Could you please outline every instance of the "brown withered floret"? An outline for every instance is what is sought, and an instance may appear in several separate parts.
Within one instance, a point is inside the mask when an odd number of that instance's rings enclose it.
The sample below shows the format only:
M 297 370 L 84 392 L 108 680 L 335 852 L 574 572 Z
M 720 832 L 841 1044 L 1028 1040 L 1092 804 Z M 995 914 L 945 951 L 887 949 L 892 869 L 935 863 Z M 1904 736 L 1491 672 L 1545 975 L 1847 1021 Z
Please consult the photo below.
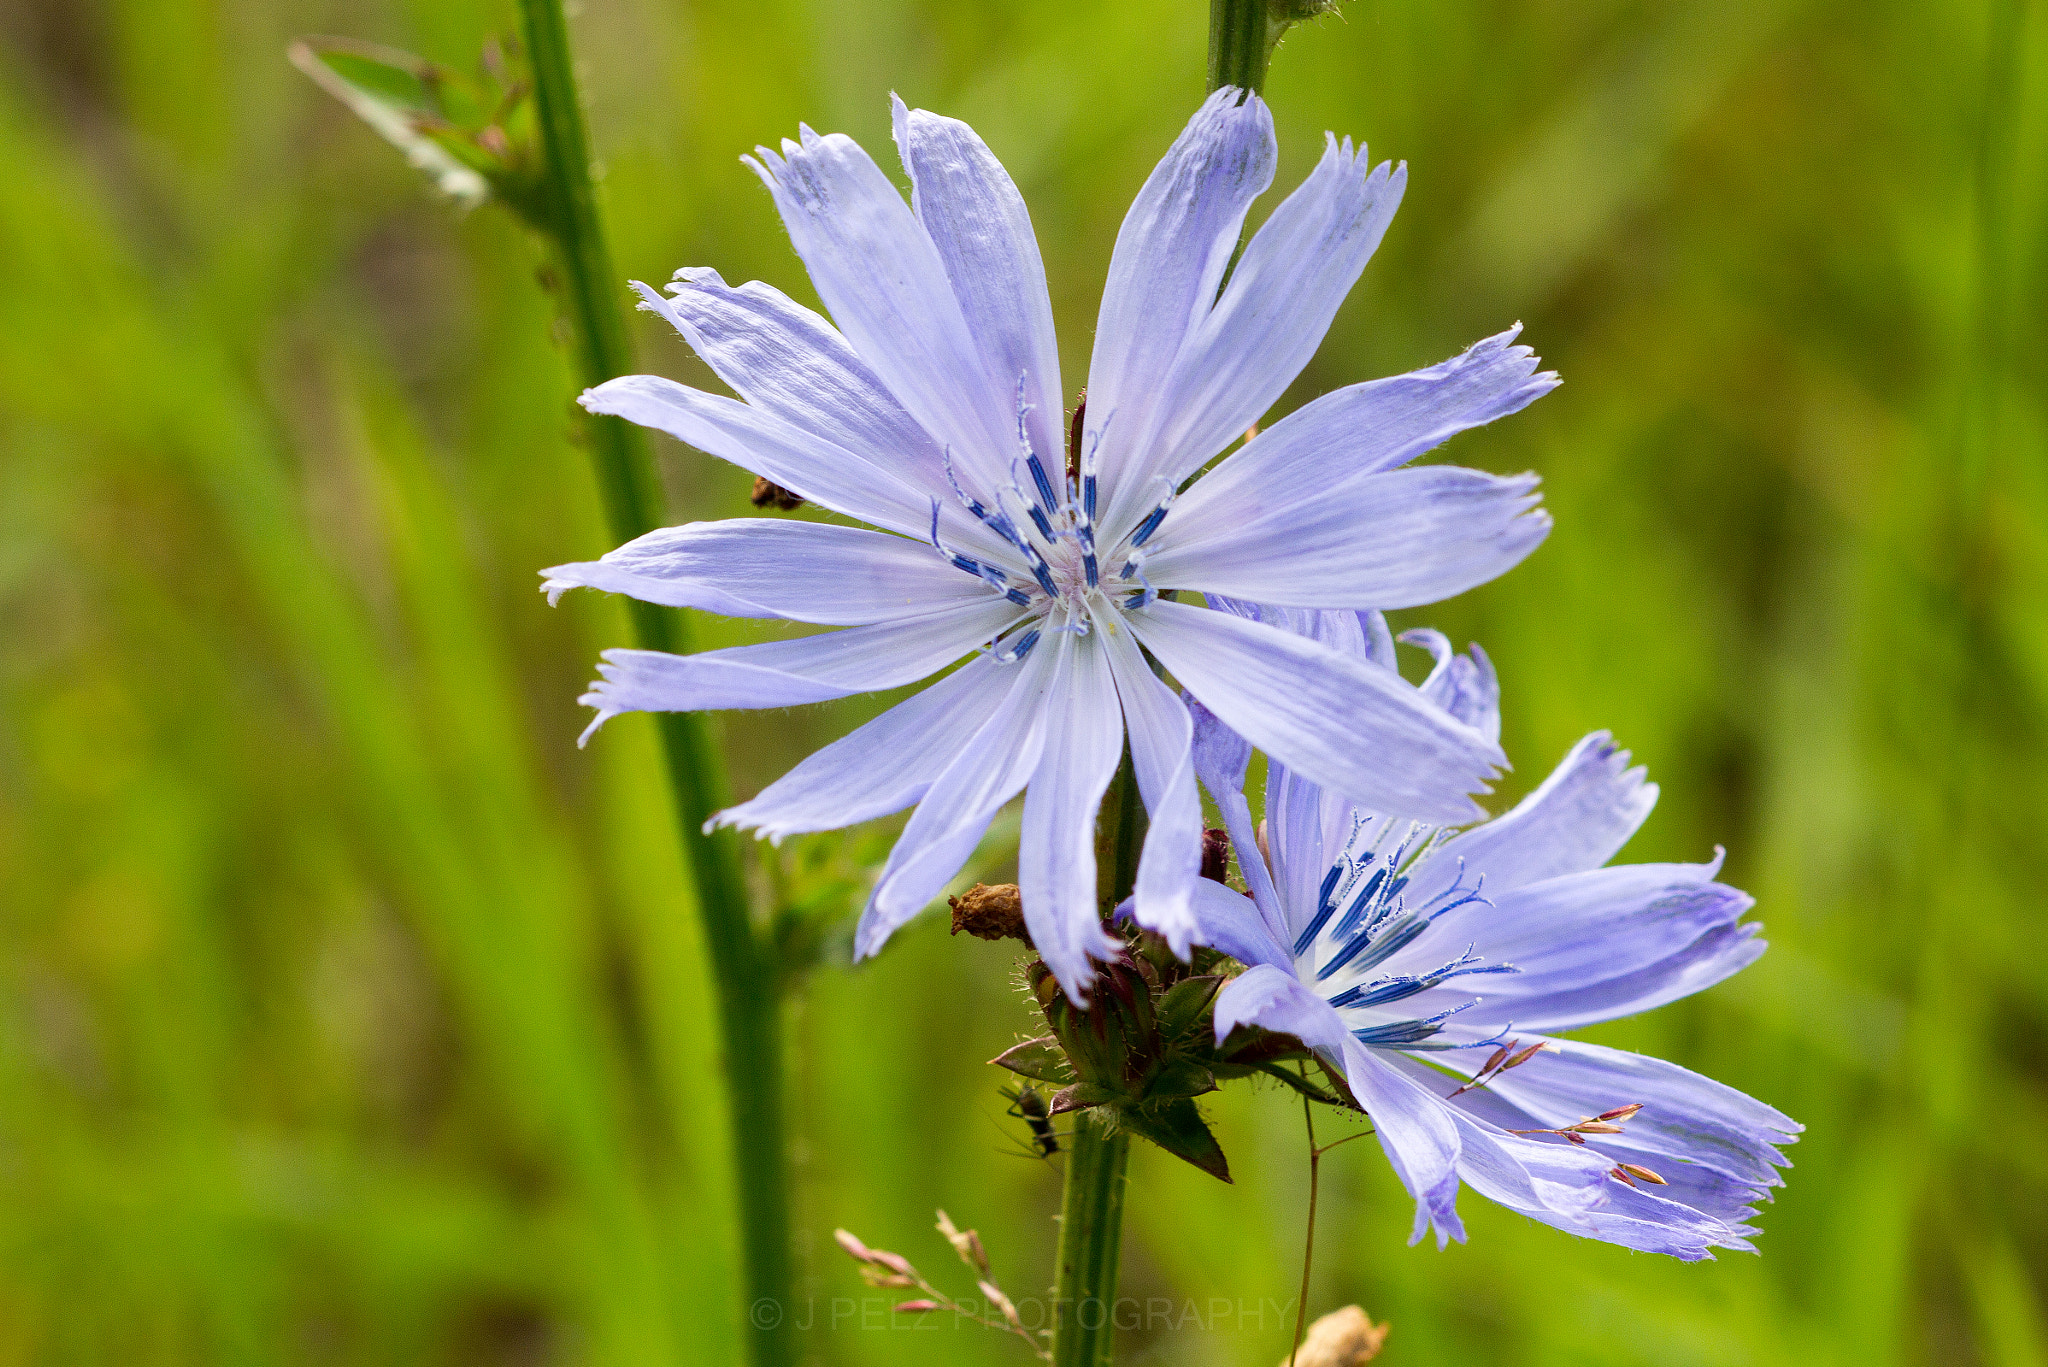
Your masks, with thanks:
M 1069 428 L 1067 470 L 1069 480 L 1078 482 L 1080 476 L 1080 447 L 1085 424 L 1087 393 L 1085 388 L 1079 392 Z
M 1020 892 L 1015 884 L 986 885 L 978 883 L 962 896 L 949 898 L 949 905 L 952 911 L 952 933 L 966 932 L 984 940 L 1018 939 L 1028 947 L 1034 947 L 1025 926 Z
M 1386 1324 L 1374 1324 L 1360 1307 L 1353 1305 L 1319 1318 L 1309 1329 L 1308 1335 L 1297 1351 L 1281 1367 L 1361 1367 L 1379 1354 L 1389 1330 Z
M 1230 847 L 1227 832 L 1222 828 L 1206 828 L 1203 834 L 1200 876 L 1206 879 L 1226 884 L 1230 858 Z
M 802 496 L 774 483 L 764 477 L 756 476 L 749 499 L 754 507 L 763 508 L 771 506 L 784 511 L 793 510 L 803 505 L 805 500 Z

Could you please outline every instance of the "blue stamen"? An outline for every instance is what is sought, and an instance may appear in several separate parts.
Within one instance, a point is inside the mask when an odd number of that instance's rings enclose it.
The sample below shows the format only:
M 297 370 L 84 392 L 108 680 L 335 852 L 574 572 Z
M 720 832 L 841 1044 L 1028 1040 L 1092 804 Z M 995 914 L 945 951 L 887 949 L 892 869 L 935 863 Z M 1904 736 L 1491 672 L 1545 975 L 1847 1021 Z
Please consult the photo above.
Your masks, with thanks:
M 1464 955 L 1433 972 L 1420 975 L 1397 975 L 1348 988 L 1328 1001 L 1337 1009 L 1386 1005 L 1434 988 L 1451 979 L 1464 976 L 1520 972 L 1512 965 L 1487 965 L 1478 960 L 1469 946 Z
M 1394 1047 L 1414 1045 L 1441 1032 L 1443 1022 L 1476 1003 L 1466 1003 L 1428 1018 L 1360 1028 L 1351 1033 L 1362 1044 L 1373 1047 Z
M 1412 1050 L 1434 1052 L 1468 1049 L 1495 1048 L 1510 1037 L 1515 1028 L 1510 1024 L 1491 1037 L 1467 1042 L 1450 1041 L 1434 1043 L 1416 1043 L 1404 1046 Z
M 1142 546 L 1164 520 L 1170 505 L 1163 503 L 1154 509 L 1140 524 L 1133 536 L 1131 544 L 1134 549 Z
M 1143 589 L 1128 594 L 1121 606 L 1126 610 L 1135 610 L 1148 606 L 1159 597 L 1158 591 L 1152 586 L 1142 570 L 1143 556 L 1134 556 L 1126 565 L 1122 578 L 1128 580 L 1135 573 Z
M 1018 443 L 1024 453 L 1043 508 L 1052 509 L 1058 502 L 1046 471 L 1031 444 L 1026 423 L 1027 414 L 1036 406 L 1026 403 L 1025 394 L 1027 373 L 1020 373 L 1016 391 L 1016 415 Z
M 1348 937 L 1355 933 L 1366 919 L 1367 909 L 1374 899 L 1375 894 L 1385 880 L 1389 869 L 1383 866 L 1375 872 L 1360 891 L 1335 928 L 1334 935 L 1340 939 Z
M 1332 865 L 1325 875 L 1319 891 L 1317 910 L 1309 923 L 1297 937 L 1294 943 L 1293 952 L 1297 957 L 1306 952 L 1335 911 L 1336 906 L 1331 897 L 1339 879 L 1345 873 L 1345 864 L 1340 863 Z
M 1032 476 L 1043 506 L 1050 508 L 1057 505 L 1057 500 L 1048 475 L 1037 453 L 1033 451 L 1028 456 L 1026 465 Z
M 1318 909 L 1314 916 L 1295 941 L 1293 952 L 1297 957 L 1306 952 L 1336 910 L 1335 904 L 1325 901 Z
M 953 550 L 945 545 L 939 535 L 940 502 L 935 498 L 931 500 L 932 508 L 930 542 L 953 566 L 978 577 L 1018 607 L 1029 607 L 1031 601 L 1027 593 L 1010 585 L 1006 575 L 1000 568 L 979 561 Z
M 1043 537 L 1050 542 L 1057 539 L 1055 534 L 1045 513 L 1037 503 L 1028 503 L 1027 508 L 1028 514 Z
M 1355 960 L 1360 971 L 1368 970 L 1384 961 L 1419 936 L 1430 924 L 1430 918 L 1409 915 L 1396 922 L 1383 934 L 1374 937 L 1369 928 L 1358 932 L 1317 972 L 1317 981 L 1324 981 Z

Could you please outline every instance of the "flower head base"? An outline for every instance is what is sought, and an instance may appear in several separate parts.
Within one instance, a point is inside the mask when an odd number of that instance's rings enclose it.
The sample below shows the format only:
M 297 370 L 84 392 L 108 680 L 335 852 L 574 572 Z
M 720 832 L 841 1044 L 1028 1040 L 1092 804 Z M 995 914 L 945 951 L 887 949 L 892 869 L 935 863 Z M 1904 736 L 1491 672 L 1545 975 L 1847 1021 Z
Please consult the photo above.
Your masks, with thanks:
M 1532 479 L 1408 463 L 1462 430 L 1519 410 L 1556 384 L 1509 330 L 1436 367 L 1332 392 L 1269 427 L 1189 482 L 1260 420 L 1308 361 L 1393 216 L 1406 176 L 1333 136 L 1307 181 L 1278 205 L 1232 264 L 1250 205 L 1272 182 L 1276 152 L 1269 113 L 1258 97 L 1223 89 L 1205 103 L 1140 191 L 1118 237 L 1095 335 L 1087 404 L 1070 442 L 1044 271 L 1021 195 L 967 125 L 895 104 L 895 137 L 914 190 L 909 204 L 856 143 L 810 131 L 748 160 L 770 191 L 832 323 L 759 282 L 730 287 L 713 270 L 680 271 L 668 294 L 637 287 L 737 395 L 736 401 L 649 376 L 622 377 L 586 393 L 584 406 L 658 428 L 748 469 L 790 498 L 878 529 L 765 517 L 663 529 L 591 562 L 548 570 L 547 592 L 592 586 L 664 604 L 842 627 L 840 632 L 687 656 L 614 649 L 585 700 L 603 721 L 624 711 L 784 707 L 899 686 L 951 669 L 934 685 L 815 755 L 719 820 L 777 838 L 917 808 L 878 881 L 855 938 L 864 956 L 945 890 L 1002 804 L 1025 793 L 1018 880 L 1030 938 L 1078 1004 L 1098 962 L 1121 952 L 1096 900 L 1094 814 L 1127 746 L 1150 821 L 1137 876 L 1135 917 L 1188 954 L 1203 841 L 1190 712 L 1161 669 L 1233 729 L 1330 791 L 1427 822 L 1465 821 L 1502 758 L 1495 742 L 1389 672 L 1256 618 L 1177 602 L 1175 590 L 1323 608 L 1398 607 L 1435 601 L 1496 576 L 1528 554 L 1548 532 Z
M 1659 1060 L 1548 1036 L 1648 1009 L 1718 983 L 1762 954 L 1747 895 L 1714 880 L 1720 864 L 1604 866 L 1648 815 L 1657 792 L 1604 733 L 1586 737 L 1537 791 L 1503 817 L 1458 829 L 1381 815 L 1274 762 L 1265 789 L 1270 858 L 1254 844 L 1243 786 L 1248 748 L 1217 719 L 1198 713 L 1197 765 L 1230 824 L 1251 896 L 1208 883 L 1198 890 L 1201 939 L 1249 966 L 1218 994 L 1213 1025 L 1219 1041 L 1242 1024 L 1295 1035 L 1341 1071 L 1417 1203 L 1415 1238 L 1433 1226 L 1441 1243 L 1464 1235 L 1454 1204 L 1461 1183 L 1547 1224 L 1632 1247 L 1697 1260 L 1716 1247 L 1747 1249 L 1753 1203 L 1779 1184 L 1780 1150 L 1801 1128 L 1771 1107 Z M 1437 632 L 1406 635 L 1437 657 L 1423 691 L 1483 734 L 1498 735 L 1497 681 L 1482 651 L 1460 658 Z M 1377 618 L 1231 604 L 1233 610 L 1279 622 L 1390 669 L 1394 645 Z

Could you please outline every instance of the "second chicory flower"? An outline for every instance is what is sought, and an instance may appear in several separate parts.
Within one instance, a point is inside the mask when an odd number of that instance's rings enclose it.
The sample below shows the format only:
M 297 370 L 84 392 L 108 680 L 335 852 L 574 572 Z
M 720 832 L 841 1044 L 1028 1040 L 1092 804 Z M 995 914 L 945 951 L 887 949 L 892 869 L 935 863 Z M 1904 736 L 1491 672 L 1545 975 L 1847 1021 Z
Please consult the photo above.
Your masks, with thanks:
M 1417 1202 L 1414 1237 L 1464 1238 L 1455 1200 L 1462 1181 L 1490 1199 L 1570 1232 L 1693 1261 L 1715 1247 L 1748 1249 L 1753 1205 L 1779 1184 L 1780 1150 L 1801 1128 L 1774 1108 L 1668 1062 L 1552 1035 L 1650 1009 L 1707 988 L 1750 964 L 1764 951 L 1744 893 L 1715 880 L 1721 863 L 1605 866 L 1649 814 L 1658 792 L 1604 732 L 1586 736 L 1538 789 L 1505 815 L 1459 830 L 1385 814 L 1331 791 L 1276 757 L 1267 772 L 1265 829 L 1254 830 L 1243 788 L 1250 747 L 1218 718 L 1199 716 L 1196 766 L 1227 819 L 1251 897 L 1206 879 L 1196 891 L 1200 939 L 1249 966 L 1218 993 L 1213 1020 L 1218 1043 L 1243 1024 L 1298 1037 L 1338 1069 L 1371 1119 L 1387 1157 Z M 1395 648 L 1378 613 L 1289 611 L 1223 599 L 1218 606 L 1301 634 L 1391 674 Z M 1498 686 L 1483 652 L 1457 657 L 1437 632 L 1409 633 L 1438 659 L 1422 691 L 1490 738 L 1499 734 Z

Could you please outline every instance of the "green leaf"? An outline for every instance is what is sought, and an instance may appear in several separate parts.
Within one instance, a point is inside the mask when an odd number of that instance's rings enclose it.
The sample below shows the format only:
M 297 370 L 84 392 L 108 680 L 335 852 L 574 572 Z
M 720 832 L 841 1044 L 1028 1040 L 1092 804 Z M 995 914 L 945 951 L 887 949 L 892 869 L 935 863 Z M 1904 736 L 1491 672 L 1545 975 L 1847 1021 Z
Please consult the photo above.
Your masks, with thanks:
M 1249 1026 L 1240 1026 L 1227 1037 L 1217 1052 L 1221 1060 L 1235 1066 L 1256 1069 L 1263 1064 L 1310 1056 L 1310 1051 L 1298 1038 Z
M 1348 1104 L 1343 1098 L 1312 1083 L 1300 1072 L 1276 1063 L 1257 1064 L 1254 1070 L 1277 1079 L 1303 1095 L 1322 1104 L 1340 1106 Z
M 1146 1098 L 1187 1098 L 1203 1094 L 1216 1089 L 1216 1079 L 1211 1071 L 1194 1060 L 1176 1056 L 1165 1061 L 1145 1089 Z
M 1046 1036 L 1025 1041 L 1007 1050 L 988 1062 L 1030 1078 L 1063 1087 L 1075 1079 L 1064 1052 L 1053 1037 Z
M 292 63 L 406 156 L 408 163 L 428 176 L 440 192 L 466 210 L 490 198 L 492 179 L 453 146 L 443 130 L 480 125 L 489 114 L 466 84 L 444 69 L 404 51 L 338 38 L 310 38 L 293 41 L 287 52 Z
M 1121 1122 L 1127 1129 L 1226 1183 L 1232 1182 L 1224 1153 L 1192 1101 L 1184 1098 L 1121 1111 Z
M 1120 1090 L 1106 1085 L 1084 1081 L 1062 1089 L 1051 1098 L 1048 1110 L 1051 1115 L 1059 1115 L 1095 1106 L 1120 1102 L 1129 1099 Z
M 1168 1040 L 1177 1038 L 1199 1021 L 1208 1010 L 1225 979 L 1220 974 L 1185 979 L 1175 984 L 1162 995 L 1156 1009 L 1156 1016 L 1161 1034 Z

